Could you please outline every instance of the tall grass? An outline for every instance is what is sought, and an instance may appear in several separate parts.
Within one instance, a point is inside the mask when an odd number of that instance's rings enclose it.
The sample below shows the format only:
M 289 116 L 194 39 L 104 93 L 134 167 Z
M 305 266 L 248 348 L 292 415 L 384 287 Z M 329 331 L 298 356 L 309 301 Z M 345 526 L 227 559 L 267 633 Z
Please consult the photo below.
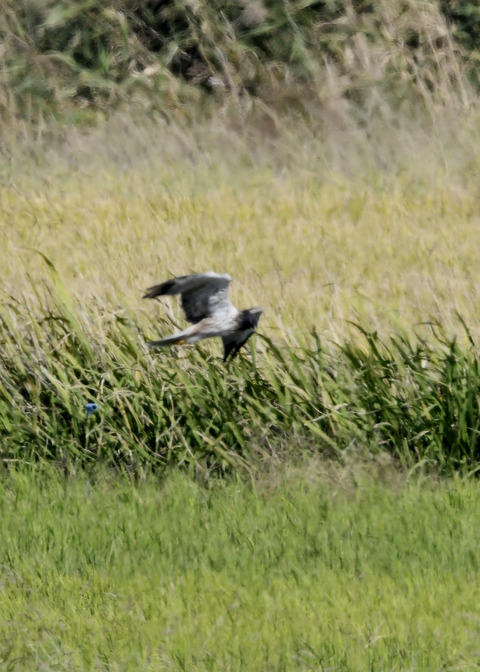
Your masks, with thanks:
M 0 413 L 4 439 L 1 457 L 6 463 L 53 460 L 69 469 L 99 461 L 129 469 L 159 468 L 173 463 L 206 473 L 254 466 L 273 455 L 315 453 L 338 456 L 353 452 L 361 455 L 385 451 L 408 465 L 420 460 L 439 470 L 474 469 L 480 456 L 479 360 L 475 344 L 461 346 L 434 327 L 434 339 L 396 335 L 383 342 L 375 332 L 362 331 L 364 343 L 346 342 L 335 352 L 325 352 L 318 334 L 312 334 L 312 345 L 276 344 L 265 335 L 258 350 L 226 367 L 205 348 L 200 348 L 187 358 L 166 351 L 155 355 L 146 350 L 139 324 L 132 318 L 104 315 L 100 324 L 97 312 L 79 310 L 65 293 L 52 297 L 44 310 L 9 300 L 0 312 L 2 331 L 2 364 L 0 372 Z M 99 412 L 87 416 L 85 403 L 98 403 Z
M 206 473 L 249 467 L 275 457 L 309 451 L 338 456 L 386 451 L 407 464 L 421 460 L 440 470 L 475 470 L 478 457 L 478 342 L 476 262 L 477 238 L 475 121 L 474 115 L 447 137 L 440 131 L 454 128 L 446 115 L 431 138 L 418 126 L 410 137 L 403 127 L 393 139 L 388 133 L 379 153 L 352 131 L 333 148 L 306 131 L 289 131 L 272 146 L 224 125 L 214 130 L 206 124 L 193 127 L 189 136 L 181 128 L 143 120 L 135 124 L 123 117 L 92 133 L 71 132 L 58 145 L 30 144 L 30 156 L 4 158 L 0 202 L 4 221 L 1 254 L 4 284 L 1 318 L 0 407 L 2 422 L 2 457 L 6 462 L 52 460 L 69 468 L 99 460 L 134 470 L 176 464 Z M 174 331 L 183 319 L 176 302 L 141 303 L 144 288 L 173 274 L 210 269 L 232 273 L 232 299 L 240 308 L 261 303 L 266 309 L 251 348 L 226 368 L 219 361 L 218 343 L 210 342 L 194 348 L 148 352 L 144 341 Z M 86 416 L 85 403 L 97 402 L 99 412 Z M 410 161 L 416 143 L 416 162 Z
M 281 2 L 256 0 L 185 3 L 179 1 L 134 3 L 129 0 L 80 1 L 73 4 L 64 0 L 41 0 L 20 3 L 3 0 L 0 6 L 0 37 L 2 42 L 0 107 L 4 121 L 27 120 L 40 125 L 52 117 L 81 122 L 90 121 L 99 113 L 109 113 L 112 108 L 131 103 L 175 116 L 185 102 L 192 116 L 206 92 L 213 101 L 213 109 L 224 106 L 248 110 L 253 100 L 259 102 L 265 131 L 275 130 L 275 113 L 289 109 L 324 122 L 342 126 L 351 114 L 367 125 L 374 114 L 392 118 L 400 106 L 410 112 L 418 107 L 430 111 L 440 102 L 458 107 L 469 103 L 469 80 L 477 85 L 475 40 L 480 20 L 474 2 L 447 3 L 434 0 L 419 3 L 414 0 L 372 2 L 337 0 L 333 2 Z

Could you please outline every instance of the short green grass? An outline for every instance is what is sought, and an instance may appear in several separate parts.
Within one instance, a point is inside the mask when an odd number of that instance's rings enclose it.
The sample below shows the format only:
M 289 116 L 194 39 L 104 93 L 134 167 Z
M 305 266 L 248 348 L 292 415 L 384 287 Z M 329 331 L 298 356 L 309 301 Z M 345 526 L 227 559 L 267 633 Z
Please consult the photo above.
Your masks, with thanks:
M 335 468 L 319 461 L 314 461 L 249 483 L 234 480 L 213 483 L 207 488 L 178 473 L 136 484 L 107 474 L 93 482 L 81 475 L 69 480 L 50 470 L 5 474 L 0 483 L 0 668 L 7 670 L 196 670 L 200 671 L 249 670 L 402 670 L 477 669 L 479 650 L 480 589 L 478 584 L 480 507 L 478 482 L 457 479 L 438 482 L 431 478 L 405 477 L 384 464 Z

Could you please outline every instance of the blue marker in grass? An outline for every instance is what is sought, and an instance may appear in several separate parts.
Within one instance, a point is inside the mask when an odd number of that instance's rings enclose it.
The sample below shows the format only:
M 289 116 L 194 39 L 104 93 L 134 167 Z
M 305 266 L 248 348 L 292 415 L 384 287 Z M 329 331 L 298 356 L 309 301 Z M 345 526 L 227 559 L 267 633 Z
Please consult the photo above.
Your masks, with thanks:
M 95 403 L 88 403 L 84 405 L 87 412 L 87 416 L 89 416 L 98 411 L 99 406 Z

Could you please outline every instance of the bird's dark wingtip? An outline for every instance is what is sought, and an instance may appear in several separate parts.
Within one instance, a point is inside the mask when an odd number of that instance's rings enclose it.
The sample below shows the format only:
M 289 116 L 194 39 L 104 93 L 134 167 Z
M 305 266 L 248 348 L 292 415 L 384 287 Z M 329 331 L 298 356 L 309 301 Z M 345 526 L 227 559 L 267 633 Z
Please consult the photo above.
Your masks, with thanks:
M 238 354 L 243 344 L 234 343 L 229 345 L 230 346 L 225 346 L 224 352 L 223 363 L 226 363 L 233 360 Z
M 162 295 L 168 294 L 173 287 L 175 283 L 175 279 L 172 279 L 165 282 L 149 287 L 146 292 L 143 296 L 144 299 L 149 298 L 155 298 Z
M 157 288 L 155 287 L 149 287 L 143 296 L 142 298 L 145 299 L 149 298 L 153 298 L 158 295 L 154 293 L 154 290 Z

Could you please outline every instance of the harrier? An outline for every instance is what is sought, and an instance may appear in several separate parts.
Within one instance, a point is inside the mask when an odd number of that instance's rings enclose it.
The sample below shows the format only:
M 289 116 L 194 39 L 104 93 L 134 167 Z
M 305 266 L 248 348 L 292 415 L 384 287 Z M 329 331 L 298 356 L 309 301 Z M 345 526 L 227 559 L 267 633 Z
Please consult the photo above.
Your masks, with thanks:
M 182 307 L 186 317 L 192 326 L 174 335 L 148 343 L 149 347 L 166 346 L 185 343 L 190 344 L 211 337 L 221 337 L 224 345 L 224 363 L 229 357 L 233 358 L 254 332 L 264 309 L 257 307 L 240 311 L 229 301 L 228 294 L 231 277 L 227 274 L 219 274 L 212 271 L 199 274 L 177 277 L 149 288 L 143 298 L 154 298 L 159 296 L 180 294 Z

